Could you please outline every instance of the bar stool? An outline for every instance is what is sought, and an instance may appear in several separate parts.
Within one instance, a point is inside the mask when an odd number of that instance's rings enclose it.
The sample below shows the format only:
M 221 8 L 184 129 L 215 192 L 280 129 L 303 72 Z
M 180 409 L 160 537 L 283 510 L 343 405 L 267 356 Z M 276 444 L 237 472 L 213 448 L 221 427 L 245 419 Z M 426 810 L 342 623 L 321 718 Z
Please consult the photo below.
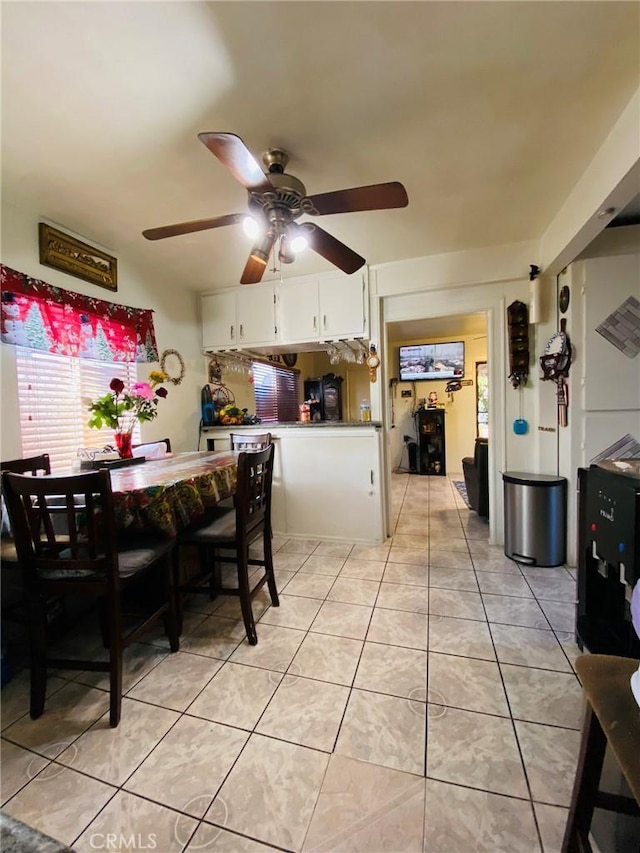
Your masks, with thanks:
M 579 757 L 571 803 L 561 853 L 580 853 L 593 850 L 588 839 L 594 808 L 598 808 L 640 817 L 640 709 L 631 691 L 629 678 L 638 668 L 639 660 L 605 655 L 582 655 L 576 661 L 576 669 L 584 690 L 586 706 Z M 610 748 L 633 794 L 632 798 L 600 791 L 599 786 L 607 743 Z

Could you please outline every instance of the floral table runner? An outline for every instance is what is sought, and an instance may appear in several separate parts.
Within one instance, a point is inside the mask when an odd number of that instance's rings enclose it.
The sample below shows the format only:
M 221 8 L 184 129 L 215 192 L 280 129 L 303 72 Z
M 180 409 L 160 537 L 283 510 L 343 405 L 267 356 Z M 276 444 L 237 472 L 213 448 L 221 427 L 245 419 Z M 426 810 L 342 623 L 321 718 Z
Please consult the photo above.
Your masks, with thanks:
M 237 474 L 237 452 L 192 452 L 177 454 L 125 468 L 111 470 L 111 479 L 118 527 L 125 529 L 151 529 L 173 538 L 182 529 L 202 515 L 207 508 L 214 506 L 235 493 Z

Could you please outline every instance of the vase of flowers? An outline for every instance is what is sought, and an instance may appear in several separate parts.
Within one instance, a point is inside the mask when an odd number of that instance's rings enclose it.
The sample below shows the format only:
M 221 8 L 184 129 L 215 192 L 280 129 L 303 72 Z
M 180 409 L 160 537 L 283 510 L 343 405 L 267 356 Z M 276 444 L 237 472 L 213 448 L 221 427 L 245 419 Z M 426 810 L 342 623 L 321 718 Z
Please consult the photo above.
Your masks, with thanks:
M 114 430 L 116 447 L 119 455 L 123 459 L 132 457 L 132 433 L 136 422 L 145 422 L 153 420 L 158 415 L 157 408 L 159 398 L 167 398 L 167 390 L 159 384 L 168 379 L 164 372 L 155 370 L 150 372 L 148 381 L 133 383 L 128 391 L 120 378 L 113 378 L 109 384 L 110 391 L 96 400 L 89 402 L 88 411 L 92 414 L 87 426 L 97 429 L 101 429 L 106 426 Z

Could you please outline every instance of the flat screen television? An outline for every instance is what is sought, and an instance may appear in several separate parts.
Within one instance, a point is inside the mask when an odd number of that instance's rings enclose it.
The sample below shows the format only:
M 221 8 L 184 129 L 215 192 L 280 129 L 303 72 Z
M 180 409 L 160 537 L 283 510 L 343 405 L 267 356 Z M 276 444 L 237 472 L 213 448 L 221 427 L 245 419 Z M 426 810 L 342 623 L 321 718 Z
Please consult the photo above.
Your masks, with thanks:
M 413 345 L 404 345 L 399 347 L 399 375 L 400 381 L 432 380 L 446 380 L 464 378 L 464 341 L 458 341 L 441 343 L 428 343 Z

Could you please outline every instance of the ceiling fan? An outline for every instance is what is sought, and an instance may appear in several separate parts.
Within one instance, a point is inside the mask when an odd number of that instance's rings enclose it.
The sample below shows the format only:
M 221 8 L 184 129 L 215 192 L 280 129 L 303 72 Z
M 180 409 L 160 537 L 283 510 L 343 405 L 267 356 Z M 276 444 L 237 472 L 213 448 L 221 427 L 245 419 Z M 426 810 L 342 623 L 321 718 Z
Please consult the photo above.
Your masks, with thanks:
M 366 263 L 365 259 L 313 222 L 296 223 L 297 219 L 305 213 L 313 216 L 371 210 L 407 207 L 408 199 L 404 186 L 398 182 L 383 183 L 308 196 L 304 184 L 297 178 L 284 172 L 290 157 L 283 149 L 269 149 L 262 158 L 267 171 L 263 170 L 238 135 L 227 133 L 202 132 L 197 136 L 248 191 L 249 214 L 236 213 L 145 230 L 142 235 L 147 239 L 154 240 L 235 224 L 242 222 L 246 233 L 255 241 L 241 277 L 241 284 L 258 283 L 262 278 L 272 251 L 278 246 L 278 258 L 283 263 L 292 263 L 295 255 L 307 246 L 346 273 L 351 274 Z

